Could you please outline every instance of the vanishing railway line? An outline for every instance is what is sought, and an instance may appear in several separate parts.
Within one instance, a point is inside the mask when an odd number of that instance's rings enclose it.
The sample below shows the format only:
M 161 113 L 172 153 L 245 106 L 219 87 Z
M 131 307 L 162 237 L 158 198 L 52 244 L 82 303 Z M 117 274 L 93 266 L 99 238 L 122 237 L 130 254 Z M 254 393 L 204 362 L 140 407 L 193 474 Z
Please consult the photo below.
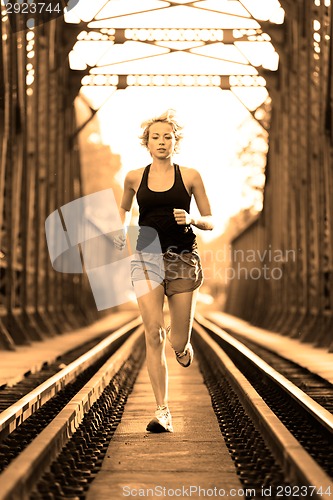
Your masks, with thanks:
M 3 470 L 0 476 L 0 499 L 28 498 L 35 499 L 84 498 L 91 482 L 98 473 L 109 444 L 120 420 L 126 401 L 144 361 L 144 345 L 143 328 L 138 318 L 107 337 L 12 405 L 0 413 L 0 453 Z M 220 428 L 235 464 L 236 471 L 244 487 L 255 489 L 258 499 L 264 488 L 273 488 L 276 498 L 299 496 L 326 499 L 332 494 L 333 460 L 331 452 L 333 441 L 333 416 L 330 410 L 332 392 L 325 388 L 326 409 L 257 355 L 242 343 L 199 315 L 194 326 L 193 341 L 202 374 L 211 396 L 213 406 Z M 296 379 L 302 380 L 301 368 L 293 369 L 298 372 Z M 280 358 L 279 371 L 287 371 Z M 270 364 L 278 363 L 271 352 Z M 311 386 L 307 372 L 307 385 Z

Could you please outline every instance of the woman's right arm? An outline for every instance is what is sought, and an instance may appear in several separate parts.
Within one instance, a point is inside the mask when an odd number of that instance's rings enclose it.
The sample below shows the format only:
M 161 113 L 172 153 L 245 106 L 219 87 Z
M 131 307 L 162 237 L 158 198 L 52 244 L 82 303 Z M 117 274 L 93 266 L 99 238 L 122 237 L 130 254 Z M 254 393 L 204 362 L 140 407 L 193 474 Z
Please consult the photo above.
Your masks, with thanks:
M 135 183 L 135 171 L 131 171 L 126 174 L 124 185 L 124 189 L 122 199 L 120 205 L 120 214 L 123 225 L 130 215 L 131 210 L 133 201 L 135 195 L 135 191 L 134 187 Z
M 124 229 L 121 233 L 114 236 L 113 241 L 115 246 L 119 249 L 123 249 L 126 243 L 126 231 L 125 227 L 129 225 L 130 221 L 132 204 L 135 195 L 135 191 L 133 187 L 134 183 L 134 171 L 129 171 L 125 178 L 123 194 L 119 210 L 121 221 L 124 227 Z

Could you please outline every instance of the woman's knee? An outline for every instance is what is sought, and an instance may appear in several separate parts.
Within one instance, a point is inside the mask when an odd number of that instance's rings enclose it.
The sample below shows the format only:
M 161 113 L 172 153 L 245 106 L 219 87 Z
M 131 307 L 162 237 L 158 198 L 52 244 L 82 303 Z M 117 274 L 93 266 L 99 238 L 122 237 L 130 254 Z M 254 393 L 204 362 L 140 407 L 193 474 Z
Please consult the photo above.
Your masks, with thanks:
M 149 347 L 153 348 L 157 348 L 161 346 L 165 341 L 166 335 L 166 331 L 164 327 L 159 323 L 151 323 L 145 326 L 146 342 Z

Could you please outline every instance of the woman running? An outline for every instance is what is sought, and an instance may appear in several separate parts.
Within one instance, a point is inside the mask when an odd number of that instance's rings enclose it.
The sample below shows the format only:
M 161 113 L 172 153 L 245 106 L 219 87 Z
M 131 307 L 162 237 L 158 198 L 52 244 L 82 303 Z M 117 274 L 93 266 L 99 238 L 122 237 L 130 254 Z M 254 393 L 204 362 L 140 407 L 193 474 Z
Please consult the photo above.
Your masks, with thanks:
M 124 189 L 120 212 L 122 223 L 127 223 L 135 194 L 139 207 L 139 221 L 140 231 L 135 255 L 131 269 L 132 280 L 145 330 L 147 367 L 157 405 L 155 416 L 147 425 L 147 430 L 151 432 L 173 432 L 171 415 L 168 406 L 168 375 L 165 352 L 166 337 L 174 350 L 177 361 L 184 367 L 188 367 L 193 361 L 193 352 L 190 339 L 197 293 L 203 279 L 200 259 L 197 249 L 196 237 L 191 226 L 204 230 L 213 230 L 213 225 L 210 204 L 199 172 L 192 168 L 181 167 L 173 162 L 172 157 L 178 149 L 182 129 L 175 119 L 173 110 L 168 110 L 166 113 L 143 124 L 144 131 L 141 137 L 141 142 L 148 150 L 152 158 L 151 164 L 146 167 L 130 171 L 125 178 Z M 147 250 L 152 239 L 149 227 L 157 232 L 160 245 L 160 254 Z M 165 295 L 167 296 L 170 315 L 170 325 L 166 328 L 164 322 L 163 308 Z M 190 214 L 190 203 L 193 195 L 201 217 L 193 218 Z M 126 236 L 122 235 L 115 239 L 114 243 L 119 248 L 124 248 Z M 142 293 L 142 285 L 147 283 L 151 285 L 148 293 Z

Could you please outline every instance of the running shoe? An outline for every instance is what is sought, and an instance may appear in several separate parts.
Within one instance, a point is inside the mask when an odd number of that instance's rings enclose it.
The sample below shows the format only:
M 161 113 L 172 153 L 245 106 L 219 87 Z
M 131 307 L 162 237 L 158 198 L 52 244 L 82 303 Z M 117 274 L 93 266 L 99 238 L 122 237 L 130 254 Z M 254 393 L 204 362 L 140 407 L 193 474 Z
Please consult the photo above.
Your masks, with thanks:
M 175 351 L 176 359 L 180 365 L 181 364 L 185 368 L 191 365 L 193 360 L 194 354 L 193 349 L 191 343 L 188 343 L 184 351 L 182 352 Z M 172 348 L 174 348 L 173 347 L 171 343 L 170 336 L 171 326 L 169 325 L 166 329 L 166 335 L 169 342 Z
M 167 407 L 162 407 L 158 406 L 155 412 L 155 416 L 148 424 L 146 430 L 153 433 L 169 432 L 173 432 L 172 420 L 170 412 Z
M 185 350 L 181 353 L 175 351 L 176 359 L 180 365 L 186 368 L 186 367 L 190 366 L 193 360 L 194 354 L 193 349 L 191 343 L 188 343 Z

